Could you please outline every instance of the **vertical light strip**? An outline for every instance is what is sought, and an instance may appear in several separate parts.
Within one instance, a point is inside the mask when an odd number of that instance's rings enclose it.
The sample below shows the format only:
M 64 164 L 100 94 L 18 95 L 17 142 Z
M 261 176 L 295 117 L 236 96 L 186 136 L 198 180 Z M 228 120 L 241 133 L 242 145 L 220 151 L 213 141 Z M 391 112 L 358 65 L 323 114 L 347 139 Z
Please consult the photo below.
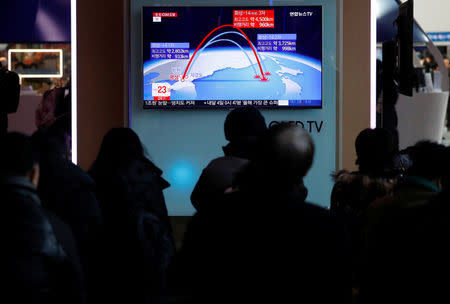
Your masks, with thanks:
M 371 0 L 370 17 L 370 128 L 376 128 L 376 104 L 377 100 L 376 99 L 376 74 L 376 58 L 377 36 L 377 0 Z
M 71 121 L 72 143 L 72 162 L 77 165 L 78 157 L 78 149 L 77 140 L 78 142 L 77 133 L 77 101 L 77 27 L 76 0 L 71 0 L 71 58 L 71 84 L 72 88 L 71 93 Z
M 339 170 L 343 169 L 343 78 L 343 40 L 344 42 L 343 35 L 343 13 L 344 15 L 343 6 L 343 1 L 345 0 L 340 0 L 338 6 L 339 37 L 338 46 L 339 46 L 338 50 L 339 57 L 338 72 L 337 72 L 339 87 L 338 86 L 339 101 L 337 111 L 338 109 L 338 124 L 339 128 L 338 136 L 337 141 L 338 139 L 338 165 L 336 169 Z

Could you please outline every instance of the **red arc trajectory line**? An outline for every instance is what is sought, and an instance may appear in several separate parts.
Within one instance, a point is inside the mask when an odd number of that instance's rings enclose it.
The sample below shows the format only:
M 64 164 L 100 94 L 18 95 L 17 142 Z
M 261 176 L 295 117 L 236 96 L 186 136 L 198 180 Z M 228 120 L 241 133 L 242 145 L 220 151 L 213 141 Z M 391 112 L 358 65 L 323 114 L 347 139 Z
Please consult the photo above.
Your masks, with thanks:
M 221 28 L 226 27 L 230 27 L 234 28 L 238 30 L 244 35 L 252 50 L 256 58 L 261 72 L 262 78 L 262 80 L 268 80 L 265 76 L 258 57 L 254 48 L 246 34 L 239 28 L 235 26 L 230 24 L 226 24 L 215 28 L 203 39 L 196 49 L 187 66 L 184 72 L 182 79 L 184 80 L 186 76 L 186 74 L 192 61 L 200 47 L 201 47 L 207 38 L 213 33 Z

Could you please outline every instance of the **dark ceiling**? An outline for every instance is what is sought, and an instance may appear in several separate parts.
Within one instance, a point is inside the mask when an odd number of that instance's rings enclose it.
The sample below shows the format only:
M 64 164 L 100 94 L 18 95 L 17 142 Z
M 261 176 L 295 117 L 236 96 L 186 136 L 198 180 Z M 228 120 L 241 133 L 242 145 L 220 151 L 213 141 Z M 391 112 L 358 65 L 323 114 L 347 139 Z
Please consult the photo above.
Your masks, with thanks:
M 0 21 L 0 43 L 13 42 L 24 42 L 28 43 L 37 42 L 70 42 L 70 0 L 2 0 L 2 11 L 8 14 L 2 14 Z M 377 14 L 377 42 L 382 42 L 392 40 L 396 34 L 396 28 L 393 24 L 398 15 L 398 7 L 401 0 L 377 0 L 378 11 Z M 420 27 L 416 23 L 414 26 L 414 41 L 425 43 L 429 41 L 426 35 Z

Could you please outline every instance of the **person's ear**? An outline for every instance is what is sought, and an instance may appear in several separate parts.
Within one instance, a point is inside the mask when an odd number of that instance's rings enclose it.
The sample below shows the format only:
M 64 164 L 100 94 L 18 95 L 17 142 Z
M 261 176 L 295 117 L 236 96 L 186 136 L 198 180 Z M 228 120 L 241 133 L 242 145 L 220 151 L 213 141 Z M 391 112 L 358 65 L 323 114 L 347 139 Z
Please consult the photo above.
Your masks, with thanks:
M 28 177 L 31 183 L 36 187 L 38 187 L 39 180 L 40 174 L 40 169 L 38 164 L 34 164 L 32 169 L 28 175 Z

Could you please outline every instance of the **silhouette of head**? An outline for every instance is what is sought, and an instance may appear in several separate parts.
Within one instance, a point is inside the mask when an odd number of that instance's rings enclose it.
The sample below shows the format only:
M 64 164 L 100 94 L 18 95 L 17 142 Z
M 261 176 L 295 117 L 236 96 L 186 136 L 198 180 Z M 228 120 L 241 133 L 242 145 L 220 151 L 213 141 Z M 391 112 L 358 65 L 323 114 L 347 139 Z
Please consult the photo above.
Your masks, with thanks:
M 360 173 L 374 175 L 382 175 L 391 170 L 393 165 L 393 158 L 395 151 L 393 136 L 391 134 L 388 130 L 380 128 L 374 129 L 366 129 L 360 132 L 355 141 L 355 146 L 357 157 L 356 165 L 358 164 Z
M 102 142 L 97 160 L 99 159 L 111 161 L 111 162 L 123 160 L 123 159 L 138 158 L 144 156 L 144 149 L 140 140 L 137 134 L 132 130 L 128 128 L 112 128 L 105 136 Z
M 429 52 L 426 52 L 425 55 L 425 61 L 429 63 L 430 62 L 434 62 L 435 60 L 434 56 Z
M 135 132 L 128 128 L 113 128 L 104 136 L 99 153 L 90 170 L 89 173 L 95 180 L 100 175 L 109 174 L 108 172 L 121 165 L 126 165 L 130 160 L 137 159 L 141 159 L 145 157 L 144 153 L 144 149 L 139 138 Z
M 448 68 L 446 69 L 450 69 L 450 59 L 448 58 L 444 58 L 444 62 L 446 67 Z
M 31 141 L 29 137 L 19 133 L 9 133 L 0 138 L 2 148 L 0 151 L 0 176 L 21 176 L 26 177 L 37 186 L 39 175 L 39 169 L 36 154 L 34 153 Z
M 429 141 L 421 141 L 408 149 L 408 154 L 412 163 L 407 172 L 407 176 L 415 176 L 423 178 L 430 180 L 434 180 L 442 178 L 445 174 L 446 154 L 446 148 L 442 145 Z
M 258 109 L 251 107 L 245 107 L 241 108 L 237 108 L 230 112 L 226 118 L 224 126 L 225 138 L 231 143 L 226 147 L 224 147 L 224 153 L 227 155 L 250 159 L 253 153 L 253 148 L 256 141 L 267 129 L 265 120 Z
M 256 148 L 254 159 L 249 164 L 242 177 L 239 177 L 237 181 L 238 187 L 242 184 L 255 185 L 270 185 L 270 187 L 289 187 L 300 184 L 310 168 L 313 162 L 315 148 L 313 141 L 309 134 L 303 129 L 288 123 L 281 123 L 269 128 L 261 138 Z
M 56 89 L 47 90 L 43 95 L 42 100 L 40 106 L 36 109 L 35 118 L 35 123 L 38 128 L 48 128 L 57 121 L 59 117 L 66 113 L 61 112 L 66 110 L 66 106 L 62 106 L 65 100 L 65 88 L 54 88 Z

